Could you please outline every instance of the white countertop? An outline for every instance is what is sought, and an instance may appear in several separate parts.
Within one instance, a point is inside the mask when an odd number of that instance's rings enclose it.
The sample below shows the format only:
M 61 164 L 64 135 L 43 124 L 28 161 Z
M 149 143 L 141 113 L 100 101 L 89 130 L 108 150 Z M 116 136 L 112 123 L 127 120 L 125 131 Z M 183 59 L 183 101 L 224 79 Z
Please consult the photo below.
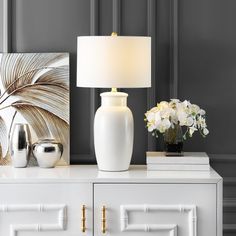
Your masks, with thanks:
M 97 165 L 73 165 L 69 166 L 59 167 L 49 169 L 45 169 L 37 167 L 17 168 L 9 166 L 0 166 L 0 183 L 55 183 L 74 182 L 97 183 L 104 183 L 109 182 L 114 183 L 123 183 L 127 182 L 134 183 L 165 183 L 169 182 L 174 183 L 215 183 L 220 182 L 222 178 L 212 169 L 209 171 L 147 171 L 145 165 L 134 166 L 130 166 L 129 171 L 119 172 L 108 172 L 98 171 Z

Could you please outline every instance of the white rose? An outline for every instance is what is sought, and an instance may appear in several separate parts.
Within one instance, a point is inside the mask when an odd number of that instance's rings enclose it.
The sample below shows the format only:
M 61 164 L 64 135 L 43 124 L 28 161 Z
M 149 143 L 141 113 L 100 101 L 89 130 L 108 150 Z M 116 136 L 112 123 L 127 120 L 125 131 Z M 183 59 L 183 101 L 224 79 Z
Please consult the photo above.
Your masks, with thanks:
M 186 125 L 188 126 L 192 126 L 194 122 L 193 118 L 192 117 L 188 117 L 186 120 Z
M 200 107 L 198 105 L 194 104 L 193 103 L 190 107 L 191 113 L 198 114 L 200 110 Z
M 179 110 L 184 110 L 185 109 L 185 105 L 182 103 L 184 102 L 180 103 L 178 103 L 176 104 L 176 108 L 177 112 Z
M 202 117 L 200 116 L 197 121 L 197 124 L 199 128 L 206 128 L 206 120 Z
M 187 107 L 191 105 L 192 104 L 188 101 L 186 100 L 182 102 L 182 105 L 185 107 Z
M 178 99 L 171 99 L 172 102 L 177 103 L 181 101 Z
M 175 113 L 171 115 L 171 122 L 174 124 L 178 124 L 178 118 L 176 114 L 177 113 Z
M 192 126 L 192 127 L 189 128 L 189 136 L 192 137 L 193 133 L 198 130 L 196 128 Z
M 203 134 L 206 135 L 210 134 L 209 133 L 209 130 L 206 128 L 203 129 Z
M 160 109 L 161 110 L 169 107 L 169 103 L 165 101 L 160 102 L 157 106 L 159 110 Z
M 175 107 L 179 102 L 180 104 L 180 100 L 178 99 L 171 99 L 170 103 L 168 104 L 172 107 Z
M 159 109 L 157 107 L 153 107 L 152 110 L 151 108 L 149 112 L 154 112 L 152 113 L 158 112 Z
M 200 108 L 199 114 L 202 116 L 206 114 L 205 110 L 201 109 Z
M 169 108 L 164 108 L 164 109 L 160 111 L 160 114 L 161 118 L 165 119 L 169 119 L 169 117 L 173 115 L 174 113 L 175 115 L 175 113 L 174 109 L 167 107 Z
M 166 130 L 170 128 L 171 124 L 169 120 L 167 119 L 166 119 L 162 120 L 162 121 L 158 123 L 157 128 L 160 132 L 160 133 L 164 133 Z
M 183 110 L 179 110 L 177 111 L 177 115 L 180 125 L 181 126 L 182 126 L 186 124 L 187 116 L 186 112 L 183 111 Z
M 155 122 L 159 122 L 161 120 L 160 111 L 159 111 L 155 113 L 155 119 L 154 117 L 155 121 Z
M 148 122 L 152 122 L 155 118 L 155 113 L 154 112 L 150 112 L 150 111 L 145 114 L 145 115 L 148 121 Z
M 152 123 L 148 124 L 148 131 L 151 132 L 155 129 L 155 128 L 154 124 L 150 124 Z

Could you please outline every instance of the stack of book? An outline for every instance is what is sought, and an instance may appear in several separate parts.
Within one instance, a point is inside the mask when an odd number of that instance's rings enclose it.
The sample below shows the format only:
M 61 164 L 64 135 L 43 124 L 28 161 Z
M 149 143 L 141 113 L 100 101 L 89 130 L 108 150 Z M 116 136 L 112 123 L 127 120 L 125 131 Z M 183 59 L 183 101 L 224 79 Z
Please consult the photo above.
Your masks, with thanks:
M 146 155 L 147 170 L 156 170 L 177 171 L 179 170 L 184 171 L 209 171 L 210 169 L 209 158 L 207 154 L 203 152 L 184 152 L 184 156 L 165 156 L 165 152 L 147 152 Z

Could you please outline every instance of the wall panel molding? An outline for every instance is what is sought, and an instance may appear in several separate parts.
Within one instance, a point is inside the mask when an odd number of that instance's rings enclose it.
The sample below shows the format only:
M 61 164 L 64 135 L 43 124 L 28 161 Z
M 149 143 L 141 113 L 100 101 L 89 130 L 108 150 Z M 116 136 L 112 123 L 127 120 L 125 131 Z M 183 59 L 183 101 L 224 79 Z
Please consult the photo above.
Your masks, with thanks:
M 121 0 L 113 0 L 112 5 L 112 18 L 113 16 L 112 24 L 112 28 L 113 32 L 117 32 L 119 36 L 121 32 Z
M 226 213 L 235 213 L 236 211 L 236 198 L 225 198 L 223 202 L 223 212 Z M 231 233 L 236 232 L 236 224 L 224 224 L 223 227 L 223 231 L 226 233 Z
M 156 19 L 157 9 L 156 0 L 148 0 L 147 3 L 147 35 L 151 37 L 152 43 L 151 41 L 152 45 L 151 54 L 152 52 L 151 58 L 152 62 L 151 67 L 152 67 L 151 76 L 151 83 L 152 87 L 151 88 L 147 88 L 147 109 L 149 109 L 155 105 L 156 103 L 156 69 L 157 57 L 156 52 L 157 54 L 156 45 L 157 36 L 156 23 Z M 152 137 L 154 136 L 148 135 L 147 141 L 148 143 L 148 150 L 156 150 L 157 142 L 155 138 Z
M 223 202 L 224 212 L 236 212 L 236 198 L 224 198 Z
M 210 158 L 210 160 L 214 163 L 218 163 L 216 162 L 222 163 L 220 162 L 225 163 L 236 163 L 236 154 L 209 154 Z
M 99 25 L 98 20 L 98 0 L 90 0 L 90 34 L 91 36 L 96 35 L 98 35 L 98 23 Z
M 92 88 L 90 92 L 90 150 L 91 150 L 89 155 L 90 159 L 95 160 L 94 141 L 94 133 L 93 129 L 94 121 L 94 117 L 96 110 L 98 102 L 97 99 L 97 94 L 96 89 Z M 90 0 L 90 35 L 98 35 L 98 0 Z
M 236 233 L 236 224 L 223 224 L 223 232 L 226 233 Z
M 6 53 L 11 51 L 11 32 L 12 28 L 11 19 L 11 11 L 12 5 L 11 0 L 3 0 L 3 10 L 2 8 L 3 14 L 3 22 L 2 20 L 3 26 L 3 47 L 2 45 L 3 52 L 7 52 Z
M 156 41 L 157 37 L 156 26 L 156 0 L 148 0 L 147 3 L 147 35 L 151 37 L 152 39 L 152 52 L 151 61 L 152 59 L 151 83 L 152 87 L 147 89 L 147 107 L 150 108 L 155 105 L 156 101 L 156 66 L 155 66 L 157 62 L 156 59 Z
M 223 180 L 224 185 L 227 186 L 236 186 L 236 177 L 224 177 Z
M 177 98 L 178 96 L 178 52 L 179 54 L 178 47 L 178 0 L 170 0 L 170 43 L 171 41 L 170 46 L 170 98 Z
M 98 100 L 97 90 L 94 88 L 90 88 L 90 98 L 89 96 L 90 102 L 90 124 L 89 126 L 90 130 L 89 134 L 90 136 L 89 141 L 90 139 L 89 146 L 90 152 L 87 154 L 83 154 L 73 155 L 76 156 L 76 160 L 78 158 L 79 163 L 92 164 L 96 163 L 94 147 L 94 130 L 93 132 L 94 119 L 95 113 L 97 108 Z M 99 27 L 99 22 L 98 18 L 99 10 L 99 1 L 97 0 L 90 0 L 90 34 L 91 36 L 98 35 Z

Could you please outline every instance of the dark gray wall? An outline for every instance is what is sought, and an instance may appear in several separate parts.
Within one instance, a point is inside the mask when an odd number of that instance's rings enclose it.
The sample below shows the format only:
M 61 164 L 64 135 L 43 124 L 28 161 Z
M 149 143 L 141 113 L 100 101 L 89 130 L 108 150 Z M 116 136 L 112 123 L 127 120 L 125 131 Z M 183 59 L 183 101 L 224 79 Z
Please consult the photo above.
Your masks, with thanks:
M 212 166 L 224 177 L 224 235 L 231 236 L 236 234 L 236 157 L 235 139 L 236 129 L 234 125 L 236 112 L 236 32 L 235 28 L 236 18 L 236 0 L 179 0 L 179 22 L 178 26 L 179 42 L 179 57 L 178 66 L 179 70 L 178 83 L 178 92 L 181 99 L 188 98 L 207 109 L 207 117 L 210 131 L 210 135 L 205 139 L 201 139 L 197 135 L 186 143 L 186 150 L 204 150 L 211 155 Z
M 76 88 L 76 36 L 83 35 L 109 35 L 113 31 L 117 31 L 122 35 L 152 35 L 152 89 L 134 89 L 126 90 L 129 94 L 129 105 L 134 114 L 135 122 L 135 137 L 133 163 L 140 164 L 145 163 L 145 150 L 162 150 L 162 141 L 153 139 L 145 129 L 143 119 L 144 112 L 158 101 L 175 97 L 182 99 L 188 99 L 206 109 L 210 134 L 205 140 L 196 135 L 185 143 L 185 150 L 206 151 L 211 157 L 212 166 L 224 177 L 224 222 L 225 236 L 231 236 L 236 234 L 236 160 L 235 139 L 236 129 L 234 124 L 236 103 L 236 32 L 235 28 L 236 18 L 236 0 L 230 0 L 39 0 L 12 0 L 12 23 L 10 27 L 12 36 L 11 47 L 11 52 L 70 52 L 71 58 L 71 163 L 94 163 L 93 137 L 92 128 L 94 113 L 100 102 L 99 94 L 102 90 Z M 2 0 L 0 0 L 0 19 L 2 19 Z M 0 37 L 0 50 L 2 45 L 2 37 Z M 2 24 L 0 24 L 0 32 L 2 32 Z
M 0 36 L 0 51 L 2 51 L 3 37 L 3 33 L 2 35 L 3 29 L 3 23 L 2 25 L 3 19 L 3 12 L 4 11 L 0 10 L 0 23 L 1 21 L 0 26 L 0 33 L 1 31 Z M 0 0 L 0 9 L 3 9 L 3 2 L 4 1 Z

